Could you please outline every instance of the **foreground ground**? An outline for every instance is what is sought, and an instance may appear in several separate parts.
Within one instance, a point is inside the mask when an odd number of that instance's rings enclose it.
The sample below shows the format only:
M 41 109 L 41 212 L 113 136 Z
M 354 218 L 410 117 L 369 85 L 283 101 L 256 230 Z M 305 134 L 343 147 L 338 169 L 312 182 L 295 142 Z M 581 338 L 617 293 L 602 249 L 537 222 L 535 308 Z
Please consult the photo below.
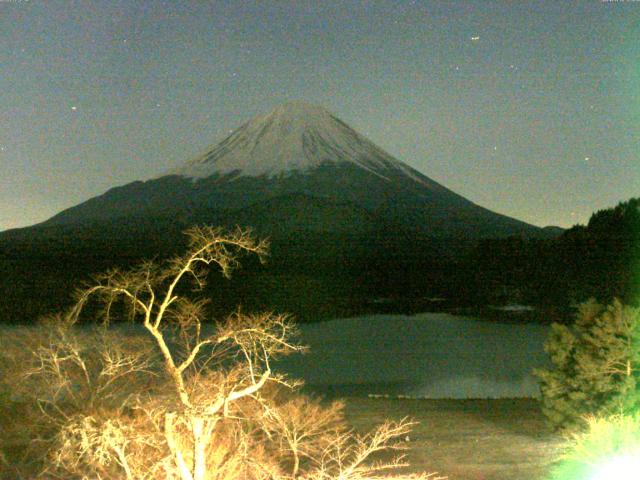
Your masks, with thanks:
M 401 472 L 438 472 L 452 480 L 544 480 L 549 467 L 557 457 L 563 439 L 546 428 L 538 403 L 534 400 L 427 400 L 360 398 L 350 397 L 346 399 L 346 414 L 349 422 L 357 431 L 364 433 L 388 419 L 395 420 L 408 416 L 419 422 L 414 428 L 407 441 L 409 467 Z M 9 464 L 19 457 L 28 439 L 12 436 L 13 442 L 8 442 L 6 454 Z M 9 415 L 0 417 L 0 427 L 10 419 Z M 10 418 L 19 418 L 19 412 L 15 411 Z
M 551 464 L 557 457 L 562 438 L 550 432 L 545 426 L 538 402 L 534 400 L 433 400 L 346 398 L 347 418 L 356 430 L 364 432 L 387 419 L 399 419 L 407 415 L 420 422 L 409 437 L 408 461 L 411 465 L 408 470 L 414 472 L 437 472 L 448 476 L 450 480 L 543 480 Z

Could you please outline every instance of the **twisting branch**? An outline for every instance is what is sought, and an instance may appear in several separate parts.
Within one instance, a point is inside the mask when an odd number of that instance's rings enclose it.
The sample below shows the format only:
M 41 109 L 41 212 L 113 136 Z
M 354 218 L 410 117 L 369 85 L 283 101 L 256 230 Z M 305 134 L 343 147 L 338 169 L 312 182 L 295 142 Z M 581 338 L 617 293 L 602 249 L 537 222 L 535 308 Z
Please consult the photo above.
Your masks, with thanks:
M 60 321 L 62 331 L 77 322 L 91 299 L 103 306 L 103 324 L 106 328 L 121 301 L 127 309 L 125 315 L 140 322 L 157 355 L 145 350 L 122 350 L 102 337 L 102 349 L 93 352 L 93 357 L 67 337 L 36 354 L 39 362 L 33 373 L 54 380 L 46 386 L 52 394 L 51 405 L 42 402 L 43 412 L 61 419 L 50 473 L 97 478 L 204 480 L 213 476 L 223 480 L 258 479 L 283 480 L 372 480 L 378 473 L 405 465 L 402 455 L 387 463 L 368 464 L 369 457 L 381 450 L 399 447 L 391 441 L 408 433 L 411 422 L 387 423 L 368 436 L 359 437 L 347 428 L 339 404 L 327 407 L 311 400 L 290 401 L 282 398 L 282 392 L 300 384 L 274 372 L 274 359 L 305 349 L 292 340 L 298 332 L 288 316 L 269 313 L 250 315 L 235 312 L 222 322 L 206 328 L 206 301 L 194 301 L 182 296 L 184 282 L 191 281 L 198 290 L 204 286 L 208 267 L 217 267 L 227 278 L 236 267 L 241 253 L 257 254 L 263 261 L 268 243 L 255 241 L 248 230 L 238 229 L 231 233 L 205 226 L 188 229 L 188 251 L 159 266 L 149 261 L 129 271 L 112 270 L 96 278 L 96 283 L 77 293 L 76 304 Z M 131 381 L 130 388 L 136 388 L 153 378 L 156 390 L 134 392 L 121 387 Z M 72 409 L 58 399 L 63 397 L 76 406 Z

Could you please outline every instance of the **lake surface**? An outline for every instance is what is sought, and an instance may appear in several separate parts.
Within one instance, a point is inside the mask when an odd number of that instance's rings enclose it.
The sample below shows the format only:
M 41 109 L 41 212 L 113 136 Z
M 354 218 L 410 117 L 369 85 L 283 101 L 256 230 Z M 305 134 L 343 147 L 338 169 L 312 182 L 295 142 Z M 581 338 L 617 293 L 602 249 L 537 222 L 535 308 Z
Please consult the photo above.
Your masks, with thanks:
M 333 320 L 314 324 L 301 325 L 301 342 L 309 346 L 311 351 L 303 355 L 294 355 L 280 361 L 277 368 L 296 378 L 302 378 L 311 388 L 338 395 L 374 395 L 405 396 L 419 398 L 506 398 L 539 396 L 538 384 L 531 370 L 549 363 L 543 348 L 549 329 L 547 325 L 490 322 L 443 313 L 426 313 L 411 316 L 399 315 L 380 315 Z

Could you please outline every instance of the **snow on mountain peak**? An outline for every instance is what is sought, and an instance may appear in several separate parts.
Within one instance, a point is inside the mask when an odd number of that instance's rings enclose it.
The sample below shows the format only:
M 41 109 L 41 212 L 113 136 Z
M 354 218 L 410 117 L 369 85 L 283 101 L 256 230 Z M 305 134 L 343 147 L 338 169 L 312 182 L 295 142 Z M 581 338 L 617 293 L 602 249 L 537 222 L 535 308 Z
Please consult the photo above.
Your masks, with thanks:
M 330 112 L 319 106 L 301 101 L 292 101 L 278 106 L 268 114 L 257 118 L 262 118 L 266 117 L 280 125 L 293 125 L 301 129 L 312 128 L 331 128 L 331 124 L 335 121 Z
M 218 144 L 170 173 L 193 178 L 205 178 L 215 174 L 237 173 L 248 176 L 277 176 L 294 172 L 305 172 L 327 162 L 337 163 L 346 162 L 357 165 L 383 177 L 388 169 L 400 169 L 411 175 L 411 169 L 388 154 L 323 108 L 305 102 L 295 101 L 281 105 L 265 115 L 258 116 L 243 125 Z

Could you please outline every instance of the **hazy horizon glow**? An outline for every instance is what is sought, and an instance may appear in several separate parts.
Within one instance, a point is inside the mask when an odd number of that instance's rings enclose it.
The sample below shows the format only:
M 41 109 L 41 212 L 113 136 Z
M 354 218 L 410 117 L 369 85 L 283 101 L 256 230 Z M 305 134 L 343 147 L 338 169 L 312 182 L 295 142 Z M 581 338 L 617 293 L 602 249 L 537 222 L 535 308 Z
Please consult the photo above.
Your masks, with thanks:
M 640 2 L 587 0 L 576 2 L 415 1 L 273 2 L 226 1 L 204 2 L 137 1 L 131 2 L 14 0 L 0 2 L 0 63 L 4 69 L 0 81 L 0 172 L 5 181 L 0 192 L 0 230 L 30 225 L 119 185 L 155 176 L 188 160 L 255 115 L 266 112 L 285 101 L 300 99 L 325 107 L 401 161 L 481 206 L 541 226 L 552 224 L 566 227 L 587 221 L 592 212 L 640 195 L 640 40 Z

